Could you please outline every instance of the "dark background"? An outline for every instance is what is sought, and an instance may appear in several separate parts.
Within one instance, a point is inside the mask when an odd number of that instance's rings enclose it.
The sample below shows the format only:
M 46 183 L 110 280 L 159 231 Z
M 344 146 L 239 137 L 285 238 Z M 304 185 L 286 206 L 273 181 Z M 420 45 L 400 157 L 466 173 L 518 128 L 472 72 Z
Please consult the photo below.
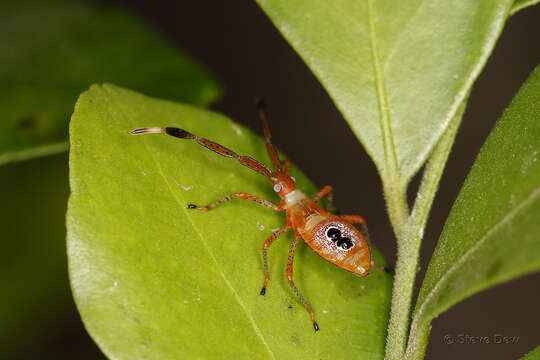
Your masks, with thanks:
M 395 263 L 395 240 L 386 214 L 380 181 L 374 165 L 318 81 L 253 1 L 166 1 L 124 0 L 117 3 L 131 10 L 162 32 L 166 38 L 207 68 L 223 87 L 224 95 L 212 108 L 261 133 L 253 105 L 255 96 L 264 96 L 268 104 L 269 118 L 275 144 L 319 187 L 330 183 L 335 189 L 335 204 L 341 212 L 362 214 L 366 219 L 375 243 L 390 262 Z M 486 67 L 474 86 L 461 128 L 446 168 L 427 228 L 421 254 L 420 284 L 439 235 L 452 204 L 481 146 L 495 122 L 518 89 L 540 60 L 540 5 L 520 11 L 510 18 Z M 498 359 L 518 358 L 540 343 L 538 328 L 540 321 L 540 274 L 534 274 L 490 289 L 461 302 L 435 320 L 428 347 L 427 359 L 481 358 Z M 46 331 L 35 321 L 28 321 L 31 334 L 35 333 L 32 349 L 24 348 L 24 343 L 12 345 L 13 353 L 0 353 L 0 358 L 33 358 L 38 353 L 40 358 L 71 359 L 94 359 L 103 357 L 87 335 L 73 306 L 68 302 L 60 315 L 58 306 L 47 312 L 54 313 L 55 325 L 51 330 L 47 315 L 43 320 Z M 446 334 L 477 336 L 519 336 L 518 345 L 446 345 L 443 339 Z M 47 183 L 47 171 L 67 174 L 67 156 L 60 155 L 40 160 L 43 179 L 28 183 L 20 192 L 31 192 Z M 21 176 L 31 178 L 36 171 L 35 162 L 25 162 L 5 166 L 0 171 L 0 178 L 8 184 L 10 175 L 15 184 Z M 14 223 L 7 230 L 8 235 L 25 225 Z M 414 195 L 418 180 L 418 175 L 408 191 Z M 16 201 L 5 204 L 4 211 L 17 207 Z M 58 197 L 51 194 L 40 200 L 46 202 Z M 67 198 L 68 189 L 66 180 L 62 199 Z M 64 285 L 67 290 L 67 279 L 59 279 Z M 508 239 L 508 246 L 514 246 L 513 239 Z M 62 237 L 56 244 L 64 247 Z M 28 342 L 28 332 L 22 331 Z M 57 222 L 64 214 L 59 212 Z

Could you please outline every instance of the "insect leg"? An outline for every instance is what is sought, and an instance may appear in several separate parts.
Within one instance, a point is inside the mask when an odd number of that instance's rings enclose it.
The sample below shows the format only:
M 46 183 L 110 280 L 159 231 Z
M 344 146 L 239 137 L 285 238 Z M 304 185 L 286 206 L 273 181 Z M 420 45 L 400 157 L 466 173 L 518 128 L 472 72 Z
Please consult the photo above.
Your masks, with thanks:
M 335 209 L 333 205 L 333 190 L 331 186 L 330 185 L 326 185 L 314 196 L 313 200 L 316 202 L 323 198 L 323 197 L 327 196 L 327 207 L 329 212 L 334 212 Z
M 291 229 L 291 225 L 286 225 L 285 227 L 281 228 L 274 232 L 271 236 L 267 238 L 263 244 L 262 253 L 263 257 L 263 261 L 265 276 L 265 280 L 262 288 L 259 295 L 265 295 L 267 285 L 269 281 L 269 273 L 267 259 L 267 250 L 270 245 L 283 233 Z
M 257 108 L 262 124 L 264 136 L 266 141 L 266 145 L 269 156 L 276 170 L 280 171 L 282 170 L 281 163 L 279 159 L 276 151 L 271 141 L 271 136 L 266 118 L 265 109 L 265 104 L 261 99 L 257 104 Z
M 247 193 L 240 192 L 238 193 L 234 193 L 223 198 L 206 206 L 199 206 L 192 204 L 188 204 L 188 209 L 194 209 L 204 211 L 208 211 L 223 203 L 231 200 L 235 198 L 247 200 L 251 201 L 276 211 L 283 211 L 283 208 L 268 201 Z
M 359 215 L 340 215 L 339 217 L 347 221 L 352 224 L 360 224 L 360 231 L 368 243 L 370 243 L 370 238 L 366 223 L 364 219 Z
M 300 240 L 300 236 L 295 232 L 295 238 L 290 247 L 288 258 L 288 262 L 286 272 L 287 278 L 290 286 L 294 292 L 310 314 L 313 325 L 315 331 L 319 331 L 319 327 L 315 319 L 313 308 L 311 306 L 304 298 L 294 283 L 293 278 L 293 269 L 294 255 L 296 247 Z

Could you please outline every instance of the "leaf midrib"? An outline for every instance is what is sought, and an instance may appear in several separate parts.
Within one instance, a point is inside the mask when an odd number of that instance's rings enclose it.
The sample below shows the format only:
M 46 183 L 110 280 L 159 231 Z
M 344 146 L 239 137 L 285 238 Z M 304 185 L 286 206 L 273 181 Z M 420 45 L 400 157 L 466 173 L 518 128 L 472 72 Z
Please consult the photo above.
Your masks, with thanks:
M 259 338 L 268 352 L 271 359 L 276 360 L 276 358 L 273 352 L 270 348 L 263 335 L 256 323 L 255 320 L 226 276 L 214 255 L 202 235 L 202 234 L 193 221 L 187 211 L 187 208 L 183 205 L 186 202 L 181 202 L 173 188 L 164 173 L 159 163 L 150 149 L 148 148 L 147 141 L 141 139 L 144 145 L 145 150 L 148 152 L 150 157 L 155 164 L 158 171 L 167 186 L 168 189 L 172 196 L 183 211 L 190 224 L 198 236 L 209 256 L 215 264 L 221 276 L 237 302 L 244 312 L 253 328 L 255 333 Z M 106 86 L 102 86 L 112 97 L 113 95 L 111 91 Z M 126 118 L 131 119 L 127 115 Z M 132 128 L 136 128 L 134 124 Z
M 379 119 L 383 141 L 384 159 L 384 171 L 381 175 L 389 180 L 398 178 L 397 169 L 397 160 L 391 126 L 388 100 L 383 70 L 383 65 L 380 60 L 375 28 L 374 15 L 373 0 L 368 0 L 368 29 L 370 40 L 372 60 L 374 69 L 374 75 L 375 79 L 379 114 Z

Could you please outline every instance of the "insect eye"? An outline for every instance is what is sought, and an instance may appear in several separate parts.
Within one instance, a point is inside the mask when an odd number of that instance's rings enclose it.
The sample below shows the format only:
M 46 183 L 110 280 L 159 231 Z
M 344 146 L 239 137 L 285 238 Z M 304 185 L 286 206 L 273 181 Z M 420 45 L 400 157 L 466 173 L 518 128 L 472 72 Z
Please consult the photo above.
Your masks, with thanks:
M 294 184 L 296 181 L 296 179 L 295 178 L 291 176 L 291 178 Z
M 339 239 L 336 244 L 337 246 L 345 250 L 347 250 L 353 247 L 353 245 L 352 241 L 348 238 L 344 237 Z
M 280 184 L 276 184 L 273 186 L 273 190 L 276 192 L 278 192 L 282 190 L 282 185 Z
M 338 229 L 334 227 L 332 227 L 328 229 L 326 233 L 327 238 L 331 240 L 331 241 L 335 241 L 341 238 L 341 231 Z

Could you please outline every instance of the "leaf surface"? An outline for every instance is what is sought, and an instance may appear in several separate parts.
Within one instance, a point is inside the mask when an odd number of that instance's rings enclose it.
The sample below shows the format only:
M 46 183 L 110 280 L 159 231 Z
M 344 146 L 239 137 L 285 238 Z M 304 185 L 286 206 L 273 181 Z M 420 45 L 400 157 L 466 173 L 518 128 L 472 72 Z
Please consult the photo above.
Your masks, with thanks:
M 344 0 L 315 2 L 308 0 L 289 1 L 281 0 L 256 0 L 265 12 L 322 83 L 347 121 L 374 161 L 385 180 L 391 179 L 387 171 L 394 172 L 407 181 L 418 171 L 458 110 L 491 52 L 513 2 L 509 0 L 480 1 L 476 0 L 415 0 L 411 1 L 375 0 L 358 1 Z
M 126 12 L 108 7 L 94 7 L 86 2 L 53 0 L 41 1 L 27 0 L 23 1 L 7 0 L 0 5 L 0 125 L 0 164 L 67 150 L 69 118 L 78 95 L 93 83 L 109 81 L 158 96 L 203 106 L 216 98 L 219 92 L 216 84 L 202 68 L 168 44 L 154 31 Z
M 314 333 L 308 314 L 289 287 L 285 275 L 288 249 L 293 234 L 282 235 L 269 249 L 270 283 L 265 297 L 258 295 L 264 279 L 261 252 L 263 241 L 276 229 L 286 224 L 284 215 L 242 200 L 233 200 L 207 213 L 185 209 L 188 203 L 207 204 L 234 192 L 248 192 L 277 203 L 278 199 L 267 179 L 232 160 L 219 156 L 191 141 L 185 141 L 162 135 L 129 136 L 129 130 L 150 126 L 177 126 L 269 164 L 263 140 L 223 116 L 188 106 L 151 98 L 110 85 L 94 86 L 80 97 L 71 123 L 70 180 L 72 192 L 67 213 L 69 267 L 74 295 L 83 320 L 93 338 L 111 359 L 145 358 L 154 359 L 293 359 L 345 358 L 355 353 L 355 358 L 382 358 L 392 279 L 388 275 L 375 272 L 366 278 L 359 278 L 325 261 L 302 243 L 297 251 L 294 278 L 299 288 L 315 309 L 321 331 Z M 298 187 L 312 195 L 317 191 L 297 169 L 292 167 Z M 376 262 L 383 263 L 382 258 L 376 254 Z
M 522 87 L 492 131 L 482 148 L 454 204 L 431 261 L 422 286 L 414 315 L 411 336 L 415 336 L 415 328 L 425 327 L 431 320 L 457 302 L 486 288 L 540 269 L 540 180 L 540 162 L 537 155 L 540 150 L 540 67 L 538 67 Z

